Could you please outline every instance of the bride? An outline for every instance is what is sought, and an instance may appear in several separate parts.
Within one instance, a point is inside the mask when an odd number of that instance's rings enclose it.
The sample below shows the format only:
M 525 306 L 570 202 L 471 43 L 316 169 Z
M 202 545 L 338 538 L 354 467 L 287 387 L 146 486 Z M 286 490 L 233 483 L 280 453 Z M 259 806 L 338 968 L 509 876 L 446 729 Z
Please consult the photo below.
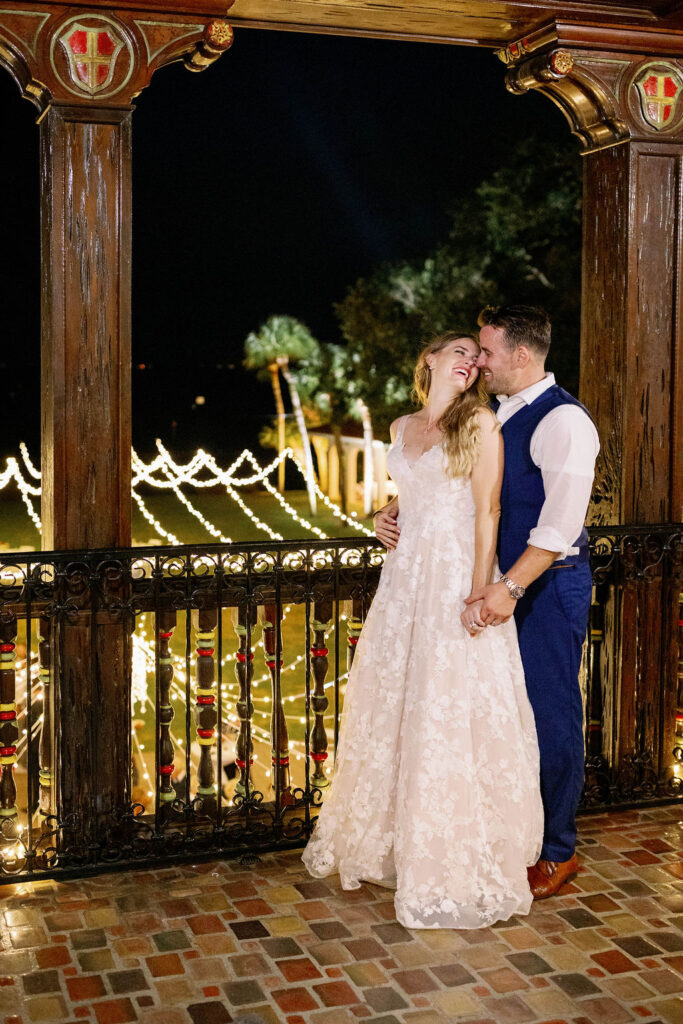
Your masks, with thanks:
M 539 858 L 543 831 L 543 814 L 539 788 L 539 757 L 532 710 L 528 701 L 513 618 L 490 629 L 481 623 L 478 605 L 463 606 L 466 596 L 498 575 L 495 557 L 503 463 L 502 437 L 477 371 L 478 344 L 470 337 L 452 331 L 434 338 L 421 352 L 414 373 L 415 392 L 423 408 L 392 423 L 388 466 L 400 494 L 399 524 L 381 514 L 376 533 L 389 549 L 378 588 L 359 641 L 348 682 L 334 778 L 302 860 L 316 878 L 339 872 L 343 889 L 358 889 L 362 880 L 394 888 L 397 919 L 409 928 L 479 928 L 529 911 L 532 899 L 525 869 Z

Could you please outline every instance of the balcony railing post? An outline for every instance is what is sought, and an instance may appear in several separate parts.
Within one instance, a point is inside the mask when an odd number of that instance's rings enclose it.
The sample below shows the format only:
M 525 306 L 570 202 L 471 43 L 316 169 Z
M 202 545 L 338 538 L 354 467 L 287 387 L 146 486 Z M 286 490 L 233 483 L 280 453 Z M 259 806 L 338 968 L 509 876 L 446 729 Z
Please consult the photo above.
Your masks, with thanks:
M 175 610 L 161 610 L 157 613 L 158 673 L 159 701 L 158 710 L 158 770 L 159 812 L 163 821 L 171 815 L 173 803 L 176 798 L 176 792 L 173 786 L 174 762 L 174 750 L 171 733 L 171 726 L 174 716 L 170 693 L 174 673 L 173 660 L 170 649 L 170 644 L 176 624 L 177 614 Z
M 250 632 L 248 628 L 249 616 L 248 606 L 244 605 L 238 608 L 234 628 L 238 638 L 238 646 L 235 663 L 235 674 L 239 689 L 239 696 L 236 704 L 236 708 L 240 724 L 235 750 L 237 767 L 240 773 L 235 788 L 236 795 L 244 799 L 254 788 L 249 775 L 253 764 L 253 744 L 251 736 L 251 723 L 254 710 L 251 698 L 251 683 L 253 675 L 253 652 L 249 643 Z
M 42 687 L 42 702 L 43 708 L 39 747 L 39 813 L 44 824 L 46 817 L 55 813 L 53 755 L 53 700 L 52 677 L 53 654 L 52 645 L 52 622 L 47 616 L 41 616 L 38 621 L 39 639 L 39 676 Z
M 364 618 L 364 603 L 362 599 L 358 598 L 353 598 L 352 603 L 352 613 L 347 622 L 347 671 L 350 672 L 354 661 L 356 647 L 362 630 Z
M 271 678 L 272 697 L 271 708 L 271 724 L 273 788 L 279 796 L 281 807 L 293 803 L 290 781 L 289 752 L 289 740 L 281 690 L 280 673 L 283 663 L 283 653 L 281 631 L 282 609 L 279 605 L 264 605 L 263 614 L 263 642 L 266 662 Z
M 197 637 L 197 677 L 195 719 L 198 743 L 200 747 L 197 794 L 201 798 L 203 811 L 212 815 L 216 813 L 216 777 L 214 763 L 214 751 L 217 743 L 216 730 L 217 721 L 215 667 L 214 652 L 218 610 L 214 607 L 201 609 L 196 613 L 198 626 Z
M 325 681 L 328 669 L 328 649 L 326 645 L 326 635 L 330 628 L 332 615 L 332 602 L 328 600 L 315 602 L 312 626 L 311 665 L 314 682 L 314 690 L 311 697 L 311 703 L 314 714 L 314 725 L 311 735 L 311 745 L 310 756 L 314 766 L 311 782 L 312 786 L 320 789 L 329 786 L 329 781 L 325 772 L 325 762 L 328 756 L 328 742 L 324 719 L 329 702 L 325 694 Z
M 17 619 L 13 614 L 0 620 L 0 856 L 2 856 L 2 846 L 13 849 L 16 841 L 16 830 L 18 822 L 17 791 L 13 773 L 17 758 L 18 727 L 17 718 L 15 667 L 15 652 L 17 633 Z

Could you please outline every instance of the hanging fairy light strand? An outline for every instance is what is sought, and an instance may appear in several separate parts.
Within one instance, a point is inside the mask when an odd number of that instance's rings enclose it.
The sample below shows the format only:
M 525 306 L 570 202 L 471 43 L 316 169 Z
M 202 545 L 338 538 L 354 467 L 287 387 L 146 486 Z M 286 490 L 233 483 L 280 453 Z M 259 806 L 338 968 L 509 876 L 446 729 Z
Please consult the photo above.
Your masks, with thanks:
M 228 496 L 260 531 L 267 533 L 272 540 L 282 540 L 284 536 L 257 515 L 238 493 L 238 489 L 260 484 L 290 518 L 305 530 L 322 539 L 327 539 L 327 534 L 299 513 L 269 480 L 284 461 L 290 460 L 304 481 L 305 470 L 291 448 L 286 448 L 266 466 L 261 466 L 253 453 L 245 448 L 227 469 L 222 469 L 211 454 L 199 449 L 187 464 L 176 463 L 161 441 L 157 439 L 158 454 L 146 464 L 132 448 L 132 497 L 144 519 L 154 528 L 157 534 L 172 544 L 184 543 L 155 517 L 136 488 L 142 482 L 158 490 L 169 491 L 212 537 L 226 543 L 233 543 L 223 532 L 196 507 L 182 490 L 183 485 L 199 489 L 222 486 Z M 14 481 L 19 491 L 29 516 L 39 533 L 43 526 L 31 499 L 41 495 L 41 474 L 32 461 L 26 444 L 21 442 L 19 448 L 26 476 L 15 457 L 7 457 L 5 469 L 0 474 L 0 491 Z M 355 518 L 355 513 L 347 514 L 314 483 L 316 494 L 333 516 L 355 531 L 370 537 L 374 533 Z M 239 476 L 238 471 L 247 465 L 255 471 L 250 475 Z

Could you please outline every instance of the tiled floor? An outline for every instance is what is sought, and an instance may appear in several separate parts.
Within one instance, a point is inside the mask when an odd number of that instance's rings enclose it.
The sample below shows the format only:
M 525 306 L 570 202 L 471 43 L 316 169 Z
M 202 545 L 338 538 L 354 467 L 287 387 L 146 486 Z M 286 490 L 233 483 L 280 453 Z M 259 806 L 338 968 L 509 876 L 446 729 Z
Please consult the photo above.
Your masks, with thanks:
M 303 872 L 299 852 L 266 855 L 252 868 L 230 861 L 100 876 L 86 880 L 18 885 L 0 889 L 3 909 L 0 962 L 0 1024 L 90 1021 L 99 1024 L 225 1024 L 349 1024 L 364 1020 L 385 1024 L 428 1024 L 449 1021 L 507 1024 L 530 1021 L 575 1024 L 621 1024 L 626 1021 L 683 1023 L 683 806 L 582 819 L 581 828 L 582 871 L 560 896 L 534 905 L 530 916 L 476 932 L 434 931 L 408 932 L 394 920 L 392 893 L 372 886 L 342 894 L 336 878 L 314 882 Z

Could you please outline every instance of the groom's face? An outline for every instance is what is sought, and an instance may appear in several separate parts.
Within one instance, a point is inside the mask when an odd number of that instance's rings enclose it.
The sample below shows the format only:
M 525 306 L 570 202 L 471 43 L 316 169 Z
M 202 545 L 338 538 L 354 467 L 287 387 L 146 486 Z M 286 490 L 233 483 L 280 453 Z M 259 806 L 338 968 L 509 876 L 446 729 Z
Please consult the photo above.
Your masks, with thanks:
M 488 325 L 481 328 L 479 337 L 480 345 L 480 352 L 477 362 L 489 392 L 507 394 L 513 393 L 515 389 L 514 380 L 514 372 L 516 365 L 516 351 L 509 348 L 505 341 L 503 329 Z

